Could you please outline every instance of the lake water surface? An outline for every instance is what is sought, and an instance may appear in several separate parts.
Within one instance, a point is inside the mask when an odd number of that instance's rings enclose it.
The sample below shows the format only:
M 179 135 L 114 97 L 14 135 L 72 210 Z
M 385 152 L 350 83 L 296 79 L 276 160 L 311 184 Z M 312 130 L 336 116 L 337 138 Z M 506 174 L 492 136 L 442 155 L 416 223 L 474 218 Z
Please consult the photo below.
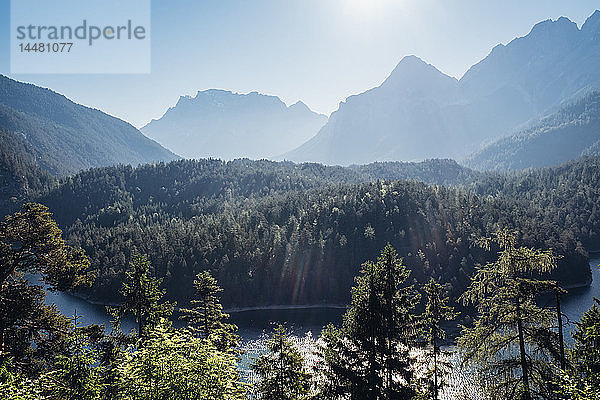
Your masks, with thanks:
M 308 331 L 315 337 L 319 335 L 321 328 L 329 323 L 340 324 L 345 309 L 341 308 L 321 307 L 313 307 L 309 308 L 281 309 L 265 309 L 245 311 L 231 312 L 231 321 L 239 327 L 239 333 L 244 341 L 252 341 L 258 339 L 266 332 L 270 332 L 276 323 L 284 323 L 296 336 L 304 336 Z M 57 292 L 59 293 L 48 293 L 46 300 L 48 304 L 55 303 L 59 311 L 68 316 L 72 316 L 76 312 L 79 317 L 79 324 L 105 324 L 109 329 L 111 319 L 104 306 L 90 303 L 67 293 Z M 586 310 L 594 304 L 593 297 L 600 298 L 600 258 L 596 257 L 590 261 L 593 279 L 590 287 L 571 289 L 564 297 L 562 303 L 562 310 L 571 322 L 578 321 Z M 127 332 L 135 326 L 134 322 L 131 318 L 123 321 L 122 326 L 123 331 Z M 552 306 L 553 297 L 541 299 L 541 305 Z M 570 332 L 575 327 L 574 323 L 565 325 L 565 331 Z M 570 340 L 570 335 L 566 333 L 566 338 Z

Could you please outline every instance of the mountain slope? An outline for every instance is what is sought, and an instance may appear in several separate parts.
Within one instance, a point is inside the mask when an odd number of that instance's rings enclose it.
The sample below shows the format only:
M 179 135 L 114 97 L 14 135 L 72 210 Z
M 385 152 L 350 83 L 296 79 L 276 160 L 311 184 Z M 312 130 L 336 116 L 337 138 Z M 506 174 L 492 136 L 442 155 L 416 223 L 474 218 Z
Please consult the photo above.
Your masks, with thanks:
M 445 137 L 449 137 L 450 132 L 445 131 L 444 123 L 440 118 L 441 108 L 454 101 L 457 95 L 458 81 L 442 73 L 417 57 L 409 56 L 402 60 L 382 85 L 361 94 L 349 97 L 345 102 L 340 103 L 339 109 L 331 115 L 329 121 L 316 136 L 298 148 L 284 155 L 284 158 L 294 161 L 311 161 L 345 165 L 352 164 L 362 164 L 374 161 L 409 160 L 427 158 L 430 154 L 427 150 L 430 146 L 428 132 L 445 132 Z M 417 131 L 424 133 L 419 140 L 408 140 L 409 135 Z
M 154 120 L 142 128 L 142 132 L 178 154 L 188 158 L 204 158 L 209 157 L 226 159 L 243 158 L 272 158 L 298 146 L 316 134 L 328 117 L 312 112 L 302 101 L 288 107 L 278 97 L 265 95 L 254 92 L 247 94 L 239 94 L 221 90 L 213 90 L 199 91 L 195 97 L 184 96 L 158 120 Z
M 58 181 L 48 173 L 40 168 L 35 161 L 28 150 L 28 145 L 24 138 L 20 137 L 0 128 L 0 218 L 13 211 L 34 195 L 44 192 L 57 185 Z
M 80 105 L 53 91 L 30 84 L 19 82 L 0 75 L 0 127 L 13 134 L 22 137 L 27 145 L 25 148 L 41 168 L 57 176 L 64 176 L 86 168 L 104 166 L 121 163 L 132 164 L 175 160 L 177 156 L 146 137 L 134 127 L 128 123 L 97 110 Z
M 501 139 L 487 146 L 467 159 L 465 163 L 471 167 L 482 170 L 513 170 L 529 168 L 536 168 L 555 165 L 586 155 L 600 155 L 600 92 L 595 91 L 568 105 L 551 115 L 543 119 L 540 123 L 529 129 L 512 136 Z
M 376 161 L 405 160 L 419 160 L 429 158 L 462 158 L 489 142 L 512 132 L 566 99 L 572 99 L 594 88 L 600 88 L 600 12 L 596 11 L 580 29 L 566 18 L 539 23 L 524 37 L 515 39 L 507 45 L 497 45 L 486 58 L 474 66 L 457 82 L 414 56 L 404 58 L 382 85 L 359 95 L 349 97 L 330 118 L 328 122 L 315 137 L 298 148 L 284 155 L 285 159 L 296 161 L 311 161 L 343 165 Z
M 581 29 L 573 22 L 563 16 L 556 21 L 548 20 L 536 24 L 527 36 L 515 39 L 505 46 L 497 45 L 486 58 L 469 69 L 460 81 L 461 90 L 470 98 L 479 98 L 501 90 L 512 88 L 518 92 L 519 96 L 532 112 L 542 112 L 585 89 L 597 87 L 600 82 L 600 11 L 597 11 L 586 20 Z

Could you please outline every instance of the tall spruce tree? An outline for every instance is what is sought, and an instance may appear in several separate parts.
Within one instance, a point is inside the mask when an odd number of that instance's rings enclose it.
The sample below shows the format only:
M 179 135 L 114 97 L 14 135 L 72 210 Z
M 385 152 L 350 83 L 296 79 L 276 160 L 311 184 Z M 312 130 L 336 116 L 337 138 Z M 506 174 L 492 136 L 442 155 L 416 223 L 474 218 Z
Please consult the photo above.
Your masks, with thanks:
M 413 285 L 408 284 L 410 272 L 402 263 L 395 250 L 388 244 L 383 250 L 377 262 L 366 262 L 356 280 L 356 284 L 352 289 L 352 299 L 350 307 L 344 316 L 341 330 L 337 331 L 331 327 L 324 331 L 320 353 L 324 361 L 323 376 L 329 377 L 330 382 L 324 384 L 323 392 L 334 398 L 345 398 L 367 400 L 392 399 L 409 399 L 414 396 L 412 360 L 409 354 L 410 347 L 415 343 L 418 325 L 414 310 L 419 298 Z
M 83 400 L 100 400 L 102 395 L 105 391 L 103 379 L 105 368 L 99 364 L 99 355 L 98 350 L 94 344 L 94 338 L 103 336 L 102 327 L 95 325 L 83 327 L 78 325 L 79 316 L 75 314 L 72 319 L 72 324 L 70 328 L 67 341 L 68 345 L 65 353 L 58 356 L 52 370 L 42 375 L 36 382 L 42 395 L 40 399 Z
M 223 351 L 238 346 L 240 338 L 234 333 L 238 330 L 236 325 L 225 322 L 230 316 L 222 312 L 223 308 L 220 302 L 219 294 L 223 289 L 219 287 L 215 278 L 207 271 L 203 271 L 197 275 L 193 283 L 195 290 L 195 298 L 190 302 L 194 307 L 190 309 L 181 309 L 182 316 L 180 318 L 190 323 L 190 330 L 200 337 L 211 340 L 219 350 Z
M 135 254 L 129 268 L 126 272 L 126 277 L 121 289 L 121 293 L 124 299 L 122 303 L 119 307 L 107 307 L 108 311 L 114 318 L 115 326 L 119 326 L 122 319 L 125 315 L 129 314 L 133 315 L 138 327 L 137 334 L 139 339 L 144 339 L 150 331 L 158 324 L 161 319 L 168 319 L 172 314 L 175 303 L 161 301 L 166 291 L 159 288 L 162 282 L 162 278 L 153 277 L 150 270 L 150 262 L 145 255 Z
M 537 307 L 535 299 L 540 293 L 556 288 L 555 282 L 536 279 L 540 274 L 550 273 L 556 266 L 556 258 L 550 250 L 544 251 L 523 247 L 517 247 L 517 233 L 504 229 L 495 233 L 494 237 L 479 240 L 479 244 L 489 251 L 494 245 L 499 251 L 497 260 L 478 268 L 467 291 L 461 297 L 463 303 L 476 306 L 478 314 L 473 326 L 469 328 L 464 327 L 458 342 L 464 356 L 464 363 L 470 363 L 481 371 L 482 376 L 490 376 L 489 389 L 495 398 L 532 400 L 555 398 L 553 382 L 557 380 L 550 360 L 559 360 L 558 336 L 554 329 L 554 312 Z
M 444 288 L 432 278 L 424 287 L 427 300 L 422 320 L 425 339 L 431 347 L 430 359 L 432 359 L 432 367 L 427 376 L 426 395 L 434 400 L 438 400 L 440 390 L 443 386 L 443 376 L 449 372 L 447 363 L 440 360 L 441 349 L 440 348 L 440 340 L 445 339 L 445 332 L 441 325 L 442 321 L 449 321 L 456 317 L 457 313 L 454 312 L 454 308 L 448 305 L 449 300 L 448 296 L 444 294 Z
M 266 400 L 297 400 L 308 399 L 311 381 L 311 376 L 305 369 L 304 364 L 304 360 L 298 349 L 291 340 L 285 328 L 280 324 L 275 330 L 272 336 L 267 342 L 268 352 L 257 358 L 251 366 L 252 370 L 257 373 L 260 378 L 256 385 L 256 387 L 259 397 Z

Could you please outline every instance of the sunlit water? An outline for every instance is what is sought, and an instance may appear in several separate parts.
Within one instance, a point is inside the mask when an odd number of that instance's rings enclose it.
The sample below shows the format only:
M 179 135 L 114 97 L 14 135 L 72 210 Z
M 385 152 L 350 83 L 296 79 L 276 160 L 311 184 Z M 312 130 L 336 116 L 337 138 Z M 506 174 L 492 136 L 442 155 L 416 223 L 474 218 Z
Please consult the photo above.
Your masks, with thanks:
M 230 312 L 230 320 L 238 326 L 238 333 L 241 337 L 244 353 L 238 366 L 245 381 L 253 381 L 254 377 L 249 367 L 251 361 L 265 351 L 266 337 L 278 323 L 284 324 L 293 335 L 296 343 L 306 357 L 312 357 L 311 349 L 315 347 L 315 341 L 324 326 L 330 323 L 340 325 L 345 308 L 337 307 L 313 307 L 309 308 L 279 309 L 265 309 Z M 600 258 L 595 257 L 590 262 L 593 279 L 590 287 L 571 289 L 562 301 L 562 311 L 567 317 L 565 328 L 565 339 L 571 342 L 571 333 L 575 327 L 575 323 L 594 303 L 593 297 L 600 298 Z M 78 315 L 79 324 L 104 324 L 109 331 L 111 318 L 104 306 L 90 303 L 66 293 L 48 293 L 46 300 L 48 304 L 56 304 L 59 311 L 68 316 Z M 469 376 L 470 371 L 458 368 L 448 378 L 448 386 L 441 397 L 445 399 L 454 399 L 466 394 L 468 398 L 477 399 L 477 387 L 468 387 L 473 378 Z M 128 332 L 136 326 L 131 318 L 121 322 L 123 331 Z M 553 306 L 554 296 L 546 296 L 539 301 L 542 306 Z M 181 323 L 175 322 L 176 326 L 181 326 Z
M 600 298 L 600 260 L 596 254 L 594 259 L 590 260 L 590 266 L 592 273 L 592 282 L 589 287 L 570 289 L 567 294 L 561 299 L 561 310 L 567 318 L 565 328 L 566 334 L 565 338 L 570 341 L 571 337 L 570 333 L 576 328 L 575 322 L 579 321 L 582 316 L 594 303 L 594 298 Z M 540 301 L 540 305 L 551 307 L 555 305 L 555 296 L 544 296 Z
M 341 308 L 316 307 L 312 308 L 280 309 L 265 309 L 235 312 L 230 312 L 231 321 L 239 327 L 239 334 L 246 341 L 258 340 L 265 332 L 270 332 L 277 323 L 284 323 L 295 335 L 303 337 L 307 332 L 311 332 L 313 336 L 318 336 L 322 328 L 329 323 L 339 324 L 345 310 Z M 55 303 L 59 311 L 68 316 L 72 316 L 77 312 L 79 323 L 84 325 L 92 323 L 104 324 L 109 328 L 111 318 L 103 305 L 92 304 L 87 301 L 66 293 L 54 293 L 49 292 L 46 299 L 48 304 Z M 594 304 L 593 297 L 600 298 L 600 258 L 596 258 L 590 261 L 590 266 L 592 270 L 593 280 L 589 287 L 573 289 L 562 299 L 562 310 L 571 322 L 578 321 L 586 310 Z M 123 331 L 130 331 L 135 325 L 132 319 L 126 319 L 122 324 Z M 552 306 L 553 297 L 546 297 L 541 300 L 542 305 Z M 566 331 L 571 331 L 574 327 L 574 323 L 565 325 Z

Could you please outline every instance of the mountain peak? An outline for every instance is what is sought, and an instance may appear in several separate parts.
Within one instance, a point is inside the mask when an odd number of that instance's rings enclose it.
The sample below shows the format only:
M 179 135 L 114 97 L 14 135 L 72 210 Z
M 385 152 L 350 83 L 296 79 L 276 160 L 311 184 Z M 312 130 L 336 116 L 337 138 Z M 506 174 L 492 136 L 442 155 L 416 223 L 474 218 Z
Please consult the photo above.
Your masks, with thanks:
M 575 32 L 579 30 L 576 23 L 565 17 L 561 16 L 556 20 L 549 19 L 540 22 L 534 25 L 530 32 L 528 36 L 534 36 L 548 34 L 557 34 L 561 35 L 566 33 Z
M 214 89 L 210 89 L 199 91 L 198 91 L 195 97 L 195 99 L 197 99 L 202 96 L 213 97 L 219 97 L 230 96 L 234 94 L 233 92 L 226 90 L 220 89 L 216 89 L 212 88 Z
M 417 71 L 423 71 L 429 67 L 434 69 L 436 68 L 427 63 L 420 58 L 414 55 L 409 55 L 402 58 L 401 60 L 396 66 L 390 75 L 391 76 L 400 73 L 413 73 Z
M 403 57 L 399 64 L 419 64 L 428 65 L 427 63 L 417 56 L 415 55 L 408 55 Z
M 454 79 L 440 72 L 437 68 L 414 55 L 410 55 L 402 58 L 402 59 L 381 86 L 398 85 L 404 85 L 413 86 L 414 81 L 417 80 L 431 78 L 432 76 L 443 77 L 449 79 Z
M 595 33 L 599 31 L 600 31 L 600 10 L 595 10 L 595 11 L 591 16 L 587 18 L 581 29 L 582 32 L 591 32 Z
M 201 158 L 212 157 L 230 159 L 247 157 L 257 159 L 272 157 L 282 154 L 300 145 L 313 136 L 327 120 L 326 116 L 313 112 L 303 102 L 298 102 L 288 107 L 279 97 L 258 92 L 239 93 L 220 89 L 199 90 L 195 96 L 182 96 L 177 104 L 169 109 L 161 118 L 154 120 L 142 129 L 145 134 L 188 158 Z
M 291 109 L 298 109 L 307 111 L 311 111 L 309 107 L 303 102 L 300 100 L 298 100 L 298 101 L 290 106 L 288 107 Z

